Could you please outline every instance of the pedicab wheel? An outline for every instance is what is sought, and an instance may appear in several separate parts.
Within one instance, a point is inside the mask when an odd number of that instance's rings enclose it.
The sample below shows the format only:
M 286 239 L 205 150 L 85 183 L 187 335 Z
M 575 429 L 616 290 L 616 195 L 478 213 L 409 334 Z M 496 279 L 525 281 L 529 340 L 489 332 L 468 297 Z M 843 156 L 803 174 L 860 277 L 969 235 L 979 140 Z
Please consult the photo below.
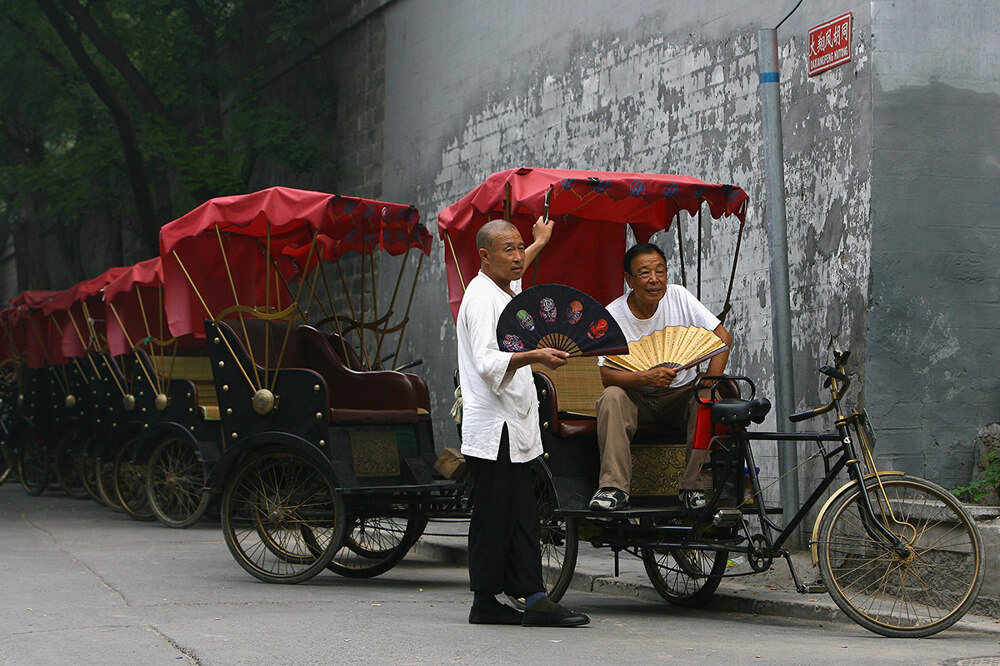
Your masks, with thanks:
M 149 505 L 146 490 L 146 466 L 137 464 L 132 461 L 135 439 L 131 439 L 120 448 L 115 458 L 113 480 L 115 497 L 120 505 L 131 518 L 141 521 L 151 521 L 157 519 Z
M 83 453 L 80 446 L 72 432 L 66 432 L 61 435 L 56 445 L 55 452 L 55 476 L 59 483 L 70 496 L 79 499 L 85 499 L 90 496 L 84 484 L 81 472 L 80 458 Z
M 833 600 L 853 620 L 868 630 L 889 637 L 927 637 L 956 623 L 974 603 L 983 581 L 984 550 L 976 525 L 961 503 L 940 486 L 919 478 L 875 478 L 866 483 L 866 493 L 877 519 L 904 543 L 901 552 L 888 547 L 862 519 L 862 495 L 855 487 L 838 498 L 825 510 L 818 528 L 818 561 L 821 573 Z
M 269 449 L 252 455 L 240 465 L 224 491 L 221 510 L 223 532 L 228 548 L 238 563 L 249 573 L 264 582 L 283 583 L 298 583 L 309 579 L 326 567 L 343 542 L 345 529 L 343 502 L 327 474 L 317 463 L 298 452 L 279 449 Z
M 707 603 L 715 593 L 720 584 L 728 562 L 728 550 L 696 550 L 671 547 L 647 547 L 641 547 L 641 557 L 649 580 L 660 595 L 670 604 L 685 607 L 700 607 Z
M 146 472 L 146 492 L 149 505 L 158 520 L 166 526 L 174 528 L 186 528 L 197 522 L 204 514 L 210 500 L 209 494 L 202 491 L 206 476 L 205 464 L 199 460 L 193 444 L 190 440 L 170 436 L 158 443 L 150 454 Z
M 95 481 L 100 501 L 106 506 L 116 512 L 124 511 L 115 491 L 114 486 L 114 477 L 115 461 L 118 451 L 116 450 L 108 455 L 99 455 L 94 457 Z
M 393 507 L 400 512 L 394 515 L 370 516 L 355 516 L 350 522 L 344 545 L 334 555 L 327 568 L 344 577 L 367 578 L 377 576 L 389 570 L 404 558 L 406 554 L 423 532 L 427 522 L 427 517 L 405 507 Z
M 91 498 L 100 505 L 104 505 L 104 501 L 101 496 L 98 484 L 97 463 L 98 465 L 97 457 L 93 452 L 84 450 L 78 459 L 79 473 L 81 481 L 83 487 Z
M 33 441 L 29 435 L 25 435 L 22 439 L 19 451 L 17 466 L 18 476 L 23 489 L 28 495 L 35 496 L 40 495 L 46 487 L 49 478 L 50 466 L 47 453 L 38 443 Z
M 571 584 L 577 559 L 579 542 L 577 526 L 574 518 L 557 515 L 558 503 L 553 482 L 546 469 L 540 467 L 535 469 L 535 490 L 540 528 L 540 543 L 543 579 L 547 596 L 554 602 L 558 602 Z
M 8 447 L 4 442 L 0 446 L 0 486 L 9 478 L 15 467 L 15 460 Z

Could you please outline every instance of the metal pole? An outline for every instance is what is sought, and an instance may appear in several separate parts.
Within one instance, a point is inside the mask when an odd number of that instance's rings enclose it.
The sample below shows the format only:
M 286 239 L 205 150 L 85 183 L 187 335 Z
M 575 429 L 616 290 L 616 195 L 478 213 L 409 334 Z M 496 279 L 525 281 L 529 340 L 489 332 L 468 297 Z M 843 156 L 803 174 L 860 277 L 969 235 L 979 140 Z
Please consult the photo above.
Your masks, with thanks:
M 762 116 L 766 202 L 766 216 L 768 225 L 771 257 L 770 266 L 772 323 L 772 348 L 776 373 L 776 411 L 777 429 L 781 432 L 795 432 L 794 425 L 787 420 L 793 409 L 794 397 L 788 258 L 780 98 L 780 85 L 776 29 L 759 29 L 758 34 L 758 59 Z M 779 490 L 786 525 L 799 508 L 799 497 L 796 442 L 778 442 L 778 458 L 780 479 Z M 792 547 L 801 546 L 797 533 L 788 541 Z

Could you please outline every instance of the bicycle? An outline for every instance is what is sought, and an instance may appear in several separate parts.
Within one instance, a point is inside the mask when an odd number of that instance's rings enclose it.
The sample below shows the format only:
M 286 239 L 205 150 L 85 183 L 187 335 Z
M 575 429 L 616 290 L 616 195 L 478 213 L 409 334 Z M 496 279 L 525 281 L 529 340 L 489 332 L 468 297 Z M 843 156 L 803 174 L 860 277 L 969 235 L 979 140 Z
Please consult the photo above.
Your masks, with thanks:
M 749 432 L 749 423 L 762 423 L 772 406 L 766 398 L 757 398 L 754 383 L 747 377 L 714 377 L 713 400 L 701 403 L 710 409 L 713 423 L 725 426 L 725 434 L 711 437 L 713 484 L 704 509 L 689 510 L 676 505 L 642 507 L 613 513 L 563 508 L 559 514 L 576 518 L 593 545 L 611 547 L 616 556 L 623 550 L 640 557 L 655 588 L 671 604 L 696 607 L 708 601 L 724 577 L 765 572 L 778 557 L 786 560 L 798 593 L 820 591 L 801 582 L 784 545 L 845 469 L 850 480 L 831 494 L 819 512 L 809 541 L 813 560 L 832 599 L 853 620 L 868 630 L 889 637 L 926 637 L 957 623 L 974 603 L 983 581 L 984 546 L 975 522 L 959 501 L 940 485 L 900 472 L 878 471 L 873 454 L 875 435 L 864 409 L 844 413 L 841 402 L 851 382 L 844 367 L 850 352 L 836 351 L 835 367 L 821 366 L 832 399 L 826 405 L 789 416 L 796 423 L 833 411 L 837 415 L 834 432 Z M 826 474 L 786 525 L 780 527 L 771 518 L 782 509 L 765 504 L 753 447 L 764 442 L 813 442 Z M 749 386 L 750 398 L 716 398 L 716 388 L 730 380 Z M 726 566 L 735 553 L 745 556 L 751 572 L 729 572 Z

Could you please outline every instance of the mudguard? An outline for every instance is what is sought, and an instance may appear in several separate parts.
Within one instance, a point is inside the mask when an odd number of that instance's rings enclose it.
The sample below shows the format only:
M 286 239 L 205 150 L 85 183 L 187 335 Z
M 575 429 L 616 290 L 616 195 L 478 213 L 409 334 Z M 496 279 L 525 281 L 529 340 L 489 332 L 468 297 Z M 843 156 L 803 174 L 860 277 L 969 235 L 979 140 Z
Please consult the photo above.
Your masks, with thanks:
M 249 455 L 265 447 L 273 447 L 296 451 L 303 454 L 317 464 L 325 473 L 334 488 L 339 488 L 340 484 L 329 459 L 324 451 L 304 438 L 285 432 L 271 431 L 253 434 L 237 441 L 229 447 L 215 463 L 210 471 L 204 490 L 211 493 L 221 492 L 238 464 Z
M 824 504 L 817 515 L 812 532 L 810 543 L 812 562 L 815 567 L 818 563 L 818 538 L 819 526 L 828 508 L 841 496 L 848 492 L 856 486 L 855 482 L 849 481 L 842 486 L 833 493 Z M 900 471 L 887 471 L 878 473 L 878 478 L 887 477 L 901 477 L 907 473 Z M 876 474 L 868 474 L 863 477 L 866 484 L 870 480 L 875 478 Z

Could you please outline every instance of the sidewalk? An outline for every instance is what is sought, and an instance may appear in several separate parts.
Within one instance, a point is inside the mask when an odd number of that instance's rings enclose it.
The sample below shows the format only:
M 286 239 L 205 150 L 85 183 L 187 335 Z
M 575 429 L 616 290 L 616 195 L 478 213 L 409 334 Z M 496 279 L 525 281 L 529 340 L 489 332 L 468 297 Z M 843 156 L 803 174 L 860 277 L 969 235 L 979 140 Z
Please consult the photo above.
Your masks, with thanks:
M 782 560 L 775 562 L 770 570 L 762 573 L 724 579 L 706 608 L 711 610 L 854 624 L 836 605 L 827 593 L 801 594 L 796 591 L 786 563 Z M 621 553 L 619 559 L 619 576 L 615 577 L 614 555 L 609 548 L 597 549 L 581 540 L 571 590 L 632 598 L 642 603 L 666 603 L 649 581 L 641 561 L 627 553 Z M 412 549 L 416 553 L 454 564 L 467 565 L 467 521 L 430 521 L 425 533 Z M 968 614 L 949 630 L 972 630 L 1000 634 L 1000 620 Z M 791 558 L 799 579 L 807 585 L 819 580 L 818 568 L 813 567 L 809 550 L 792 553 Z M 740 573 L 753 571 L 744 561 L 729 568 L 729 573 Z

